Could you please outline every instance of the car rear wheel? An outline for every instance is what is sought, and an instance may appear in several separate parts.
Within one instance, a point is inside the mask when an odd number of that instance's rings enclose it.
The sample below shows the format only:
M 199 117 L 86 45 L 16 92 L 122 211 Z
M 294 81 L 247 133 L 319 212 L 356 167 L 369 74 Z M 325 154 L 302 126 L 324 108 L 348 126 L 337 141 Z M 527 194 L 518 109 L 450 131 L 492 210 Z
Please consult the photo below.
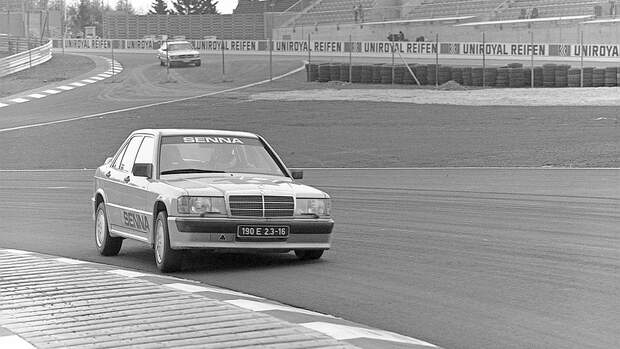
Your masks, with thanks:
M 157 216 L 155 227 L 155 240 L 154 247 L 155 259 L 157 267 L 161 272 L 172 272 L 180 270 L 182 259 L 182 251 L 173 250 L 170 246 L 170 242 L 167 219 L 167 213 L 164 211 L 160 211 Z
M 97 206 L 95 224 L 95 240 L 97 248 L 100 254 L 104 256 L 113 256 L 118 254 L 121 248 L 123 239 L 120 237 L 112 237 L 109 232 L 107 221 L 107 216 L 104 202 L 102 202 Z
M 295 255 L 301 260 L 315 260 L 320 259 L 324 252 L 324 250 L 295 250 Z
M 197 61 L 195 61 L 195 66 L 197 67 L 201 66 L 201 61 L 199 60 Z
M 160 59 L 160 66 L 165 66 L 165 65 L 164 61 Z

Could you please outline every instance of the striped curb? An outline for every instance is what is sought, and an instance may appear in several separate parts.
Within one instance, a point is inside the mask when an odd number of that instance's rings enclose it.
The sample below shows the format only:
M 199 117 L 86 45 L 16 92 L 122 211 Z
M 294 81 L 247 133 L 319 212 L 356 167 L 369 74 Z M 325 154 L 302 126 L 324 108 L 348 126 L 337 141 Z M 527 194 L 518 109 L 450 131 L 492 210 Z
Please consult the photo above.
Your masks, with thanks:
M 69 348 L 110 347 L 119 348 L 127 346 L 138 348 L 171 346 L 176 347 L 192 346 L 220 348 L 265 346 L 277 348 L 438 348 L 426 342 L 391 332 L 369 328 L 329 315 L 284 305 L 256 296 L 168 276 L 122 269 L 112 266 L 10 249 L 0 249 L 0 325 L 11 332 L 0 332 L 0 339 L 23 341 L 23 348 L 47 348 L 58 347 Z M 0 347 L 15 347 L 6 345 L 0 340 Z
M 18 97 L 11 97 L 0 100 L 0 108 L 7 107 L 11 105 L 19 104 L 47 97 L 48 96 L 57 94 L 104 80 L 120 73 L 123 71 L 123 66 L 117 61 L 103 56 L 107 64 L 108 68 L 104 73 L 95 74 L 87 78 L 57 86 L 52 88 L 42 87 L 46 89 L 34 93 L 30 93 L 26 95 L 21 95 Z

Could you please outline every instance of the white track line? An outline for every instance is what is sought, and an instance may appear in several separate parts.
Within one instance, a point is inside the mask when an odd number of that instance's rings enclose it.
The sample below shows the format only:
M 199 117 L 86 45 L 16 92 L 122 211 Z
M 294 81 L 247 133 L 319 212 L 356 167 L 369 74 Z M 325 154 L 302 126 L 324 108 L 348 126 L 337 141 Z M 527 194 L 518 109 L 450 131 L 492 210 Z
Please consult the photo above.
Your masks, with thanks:
M 22 103 L 27 102 L 30 100 L 23 98 L 14 98 L 16 99 L 12 99 L 9 101 L 16 103 Z
M 437 348 L 435 345 L 410 337 L 387 331 L 374 329 L 369 329 L 358 327 L 337 324 L 322 322 L 313 322 L 309 323 L 302 323 L 301 326 L 323 333 L 337 340 L 346 340 L 360 338 L 365 338 L 396 342 L 429 347 L 433 348 Z
M 74 89 L 75 87 L 63 85 L 64 86 L 58 86 L 57 88 L 61 90 L 66 91 Z
M 138 110 L 163 105 L 207 97 L 240 90 L 260 85 L 289 76 L 305 69 L 305 65 L 286 73 L 275 77 L 271 80 L 268 79 L 248 84 L 241 86 L 194 96 L 154 103 L 126 108 L 104 112 L 81 116 L 60 120 L 13 127 L 0 129 L 0 132 L 6 132 L 11 131 L 58 124 L 75 121 L 93 118 L 108 115 L 124 112 Z
M 90 77 L 90 79 L 96 80 L 101 81 L 99 80 L 104 80 L 104 78 L 97 76 L 92 76 L 94 77 Z
M 88 79 L 85 79 L 81 80 L 82 82 L 89 83 L 93 83 L 97 82 L 94 80 Z
M 276 310 L 290 312 L 299 313 L 307 315 L 318 316 L 323 317 L 334 318 L 334 316 L 330 315 L 307 310 L 300 308 L 275 304 L 254 301 L 250 300 L 242 299 L 236 299 L 234 300 L 226 300 L 225 302 L 242 308 L 257 312 L 270 311 Z
M 0 108 L 8 106 L 10 104 L 0 103 Z
M 84 83 L 76 82 L 72 82 L 74 83 L 70 83 L 69 85 L 79 87 L 85 86 L 85 84 Z
M 57 94 L 62 92 L 57 90 L 51 89 L 49 89 L 42 92 L 50 94 Z
M 46 97 L 47 95 L 40 94 L 36 93 L 29 95 L 26 97 L 36 98 L 38 99 Z
M 10 335 L 8 336 L 0 336 L 0 348 L 21 349 L 36 349 L 36 347 L 35 347 L 20 337 L 16 335 Z

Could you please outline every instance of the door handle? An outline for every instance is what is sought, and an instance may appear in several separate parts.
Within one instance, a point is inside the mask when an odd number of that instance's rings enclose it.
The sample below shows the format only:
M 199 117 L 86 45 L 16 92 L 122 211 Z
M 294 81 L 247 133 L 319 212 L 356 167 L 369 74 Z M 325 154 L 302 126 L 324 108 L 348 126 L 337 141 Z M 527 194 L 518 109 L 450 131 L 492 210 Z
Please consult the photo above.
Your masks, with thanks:
M 111 171 L 107 171 L 109 172 L 105 173 L 105 176 L 109 178 L 111 175 Z
M 130 176 L 125 177 L 123 180 L 126 184 L 127 183 L 130 181 Z

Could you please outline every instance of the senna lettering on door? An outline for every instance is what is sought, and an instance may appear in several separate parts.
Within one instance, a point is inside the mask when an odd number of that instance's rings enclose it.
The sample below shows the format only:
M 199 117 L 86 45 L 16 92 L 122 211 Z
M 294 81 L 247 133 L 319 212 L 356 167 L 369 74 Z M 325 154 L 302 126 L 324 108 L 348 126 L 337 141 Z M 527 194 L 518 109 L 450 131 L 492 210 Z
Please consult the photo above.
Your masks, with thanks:
M 133 229 L 145 232 L 149 232 L 149 221 L 147 216 L 145 215 L 124 211 L 123 212 L 123 221 L 124 225 Z

